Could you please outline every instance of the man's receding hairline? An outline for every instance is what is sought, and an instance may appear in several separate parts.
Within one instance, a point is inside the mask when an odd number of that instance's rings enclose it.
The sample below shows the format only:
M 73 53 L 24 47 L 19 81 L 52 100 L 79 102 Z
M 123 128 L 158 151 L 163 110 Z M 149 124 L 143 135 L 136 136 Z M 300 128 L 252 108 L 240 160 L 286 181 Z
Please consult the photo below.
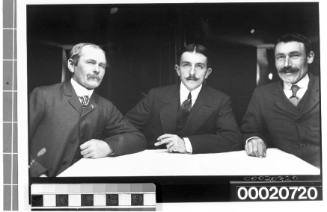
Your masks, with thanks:
M 106 63 L 107 61 L 105 51 L 101 48 L 97 46 L 93 45 L 89 44 L 91 45 L 86 45 L 81 48 L 80 51 L 79 56 L 80 58 L 83 54 L 84 57 L 85 53 L 83 53 L 83 51 L 84 47 L 88 47 L 89 46 L 93 48 L 94 49 L 98 50 L 103 53 L 103 54 L 105 58 Z
M 83 49 L 87 47 L 93 47 L 91 48 L 96 49 L 102 51 L 104 54 L 104 50 L 100 47 L 96 45 L 92 44 L 88 44 L 81 47 L 81 54 L 83 50 Z

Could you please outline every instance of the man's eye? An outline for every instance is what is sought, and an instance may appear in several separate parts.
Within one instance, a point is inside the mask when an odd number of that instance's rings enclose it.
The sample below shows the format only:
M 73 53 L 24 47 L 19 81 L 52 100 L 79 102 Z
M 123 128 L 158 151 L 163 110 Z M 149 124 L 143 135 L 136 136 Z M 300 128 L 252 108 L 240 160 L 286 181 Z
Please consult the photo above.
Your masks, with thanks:
M 95 61 L 89 60 L 85 62 L 89 63 L 87 64 L 95 64 Z
M 299 54 L 293 54 L 289 56 L 292 58 L 296 58 L 302 56 Z
M 196 66 L 196 67 L 200 69 L 204 69 L 205 66 L 201 64 Z
M 275 57 L 276 60 L 281 60 L 285 58 L 283 55 L 278 55 L 276 56 Z
M 106 65 L 104 64 L 100 64 L 99 66 L 104 69 L 106 68 Z

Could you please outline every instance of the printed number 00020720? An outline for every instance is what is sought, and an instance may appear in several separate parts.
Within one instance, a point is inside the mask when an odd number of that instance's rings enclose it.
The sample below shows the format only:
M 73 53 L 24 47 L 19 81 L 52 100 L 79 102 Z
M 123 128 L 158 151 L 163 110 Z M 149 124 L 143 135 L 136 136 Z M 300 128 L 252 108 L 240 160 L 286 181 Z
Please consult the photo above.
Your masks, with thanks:
M 294 200 L 316 200 L 318 196 L 318 191 L 316 187 L 294 186 L 280 186 L 282 187 L 273 186 L 269 187 L 263 186 L 256 187 L 254 186 L 248 187 L 242 186 L 237 188 L 237 196 L 239 200 Z

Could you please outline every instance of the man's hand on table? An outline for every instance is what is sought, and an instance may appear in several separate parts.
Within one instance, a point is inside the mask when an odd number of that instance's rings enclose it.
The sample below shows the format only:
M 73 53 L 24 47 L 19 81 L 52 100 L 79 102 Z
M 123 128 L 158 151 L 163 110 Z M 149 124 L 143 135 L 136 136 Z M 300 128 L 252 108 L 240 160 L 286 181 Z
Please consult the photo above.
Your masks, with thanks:
M 253 137 L 249 139 L 248 139 L 245 146 L 245 150 L 247 154 L 247 155 L 251 156 L 260 157 L 266 157 L 266 145 L 264 141 L 259 137 Z
M 111 152 L 112 154 L 112 150 L 108 144 L 104 141 L 96 139 L 92 139 L 80 145 L 81 155 L 85 158 L 94 158 L 92 159 L 98 158 L 102 158 L 108 156 Z
M 167 144 L 166 145 L 168 152 L 172 152 L 187 153 L 186 148 L 184 140 L 177 135 L 173 134 L 164 134 L 160 136 L 157 139 L 158 142 L 157 142 L 153 145 L 158 146 L 165 144 Z

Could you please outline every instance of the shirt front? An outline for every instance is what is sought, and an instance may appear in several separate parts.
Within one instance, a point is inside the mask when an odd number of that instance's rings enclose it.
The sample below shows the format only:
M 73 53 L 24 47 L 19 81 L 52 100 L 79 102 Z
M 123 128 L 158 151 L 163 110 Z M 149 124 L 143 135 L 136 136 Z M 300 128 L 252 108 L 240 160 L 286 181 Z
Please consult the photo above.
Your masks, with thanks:
M 202 87 L 202 84 L 197 88 L 191 91 L 189 91 L 183 83 L 181 81 L 180 88 L 180 105 L 182 105 L 182 103 L 186 100 L 187 100 L 189 93 L 191 92 L 192 100 L 192 106 L 193 106 L 197 99 Z
M 309 77 L 307 73 L 299 82 L 295 83 L 295 85 L 299 86 L 299 90 L 297 91 L 296 96 L 301 100 L 307 90 L 309 82 Z M 283 89 L 284 93 L 288 99 L 289 98 L 292 96 L 292 92 L 291 88 L 293 84 L 285 82 L 283 82 Z
M 192 108 L 197 99 L 202 87 L 202 84 L 197 88 L 191 91 L 188 90 L 182 82 L 181 81 L 180 88 L 180 105 L 187 99 L 190 92 L 191 92 L 192 100 L 192 106 L 191 104 Z M 192 153 L 193 150 L 192 147 L 191 143 L 188 137 L 183 137 L 184 142 L 187 154 L 188 153 Z
M 86 96 L 90 97 L 88 98 L 90 99 L 93 93 L 94 89 L 91 90 L 87 89 L 78 83 L 77 83 L 72 77 L 70 81 L 75 92 L 78 97 Z

